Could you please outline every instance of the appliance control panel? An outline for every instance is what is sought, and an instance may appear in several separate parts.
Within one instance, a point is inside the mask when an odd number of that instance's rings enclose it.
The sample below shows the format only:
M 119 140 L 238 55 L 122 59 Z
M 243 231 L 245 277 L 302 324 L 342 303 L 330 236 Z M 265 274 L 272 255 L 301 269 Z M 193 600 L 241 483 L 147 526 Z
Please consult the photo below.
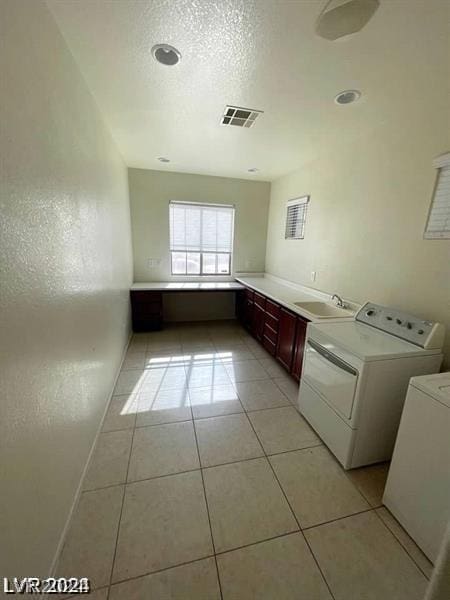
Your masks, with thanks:
M 395 309 L 367 302 L 362 307 L 356 315 L 355 320 L 371 326 L 409 342 L 426 349 L 442 348 L 444 339 L 445 329 L 444 324 L 422 320 L 415 316 Z

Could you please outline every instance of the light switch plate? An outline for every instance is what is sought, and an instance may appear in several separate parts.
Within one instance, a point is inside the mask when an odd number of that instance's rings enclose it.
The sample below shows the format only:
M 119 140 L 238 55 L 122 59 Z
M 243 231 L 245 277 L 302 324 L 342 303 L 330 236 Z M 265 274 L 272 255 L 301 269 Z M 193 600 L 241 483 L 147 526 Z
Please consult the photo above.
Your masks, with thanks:
M 318 272 L 314 271 L 311 271 L 311 280 L 313 283 L 316 279 L 316 273 Z
M 159 266 L 161 261 L 161 259 L 159 258 L 149 258 L 148 261 L 148 267 L 150 268 L 154 268 Z

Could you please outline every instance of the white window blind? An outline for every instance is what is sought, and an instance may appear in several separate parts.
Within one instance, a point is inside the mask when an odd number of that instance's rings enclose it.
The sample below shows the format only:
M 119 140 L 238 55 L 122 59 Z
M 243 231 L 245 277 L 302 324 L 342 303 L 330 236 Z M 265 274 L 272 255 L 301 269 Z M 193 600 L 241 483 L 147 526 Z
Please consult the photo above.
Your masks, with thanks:
M 230 205 L 222 205 L 178 202 L 172 201 L 169 206 L 170 216 L 170 250 L 172 254 L 172 274 L 179 275 L 226 275 L 231 273 L 231 257 L 233 242 L 234 218 L 234 207 Z
M 285 239 L 303 239 L 304 235 L 307 211 L 309 200 L 309 196 L 305 196 L 288 201 L 287 206 L 286 220 Z
M 450 152 L 437 158 L 434 162 L 434 166 L 438 169 L 437 178 L 432 200 L 424 235 L 424 239 L 450 239 Z

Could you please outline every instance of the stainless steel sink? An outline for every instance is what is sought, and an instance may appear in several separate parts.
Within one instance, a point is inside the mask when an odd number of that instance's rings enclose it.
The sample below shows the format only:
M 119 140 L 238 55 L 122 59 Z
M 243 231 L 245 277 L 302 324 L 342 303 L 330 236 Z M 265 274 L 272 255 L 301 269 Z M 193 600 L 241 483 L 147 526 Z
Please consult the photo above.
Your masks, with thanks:
M 317 301 L 318 302 L 312 301 L 314 302 L 294 302 L 294 305 L 299 307 L 313 315 L 317 318 L 329 318 L 348 317 L 353 316 L 354 312 L 350 310 L 343 308 L 337 306 L 329 303 Z

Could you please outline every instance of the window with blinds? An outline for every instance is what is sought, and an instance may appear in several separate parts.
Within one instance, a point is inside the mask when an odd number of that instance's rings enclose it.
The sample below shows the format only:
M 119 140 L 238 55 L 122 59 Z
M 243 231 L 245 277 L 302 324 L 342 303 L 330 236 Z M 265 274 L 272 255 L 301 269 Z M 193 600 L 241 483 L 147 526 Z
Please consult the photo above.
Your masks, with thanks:
M 305 196 L 288 201 L 287 205 L 285 239 L 303 239 L 304 237 L 306 219 L 309 200 L 309 196 Z
M 234 207 L 230 205 L 207 204 L 180 202 L 172 201 L 169 206 L 170 216 L 170 237 L 171 269 L 172 275 L 230 275 L 234 228 Z
M 430 209 L 424 235 L 424 239 L 450 239 L 450 152 L 436 158 L 433 164 L 438 170 L 437 177 Z

